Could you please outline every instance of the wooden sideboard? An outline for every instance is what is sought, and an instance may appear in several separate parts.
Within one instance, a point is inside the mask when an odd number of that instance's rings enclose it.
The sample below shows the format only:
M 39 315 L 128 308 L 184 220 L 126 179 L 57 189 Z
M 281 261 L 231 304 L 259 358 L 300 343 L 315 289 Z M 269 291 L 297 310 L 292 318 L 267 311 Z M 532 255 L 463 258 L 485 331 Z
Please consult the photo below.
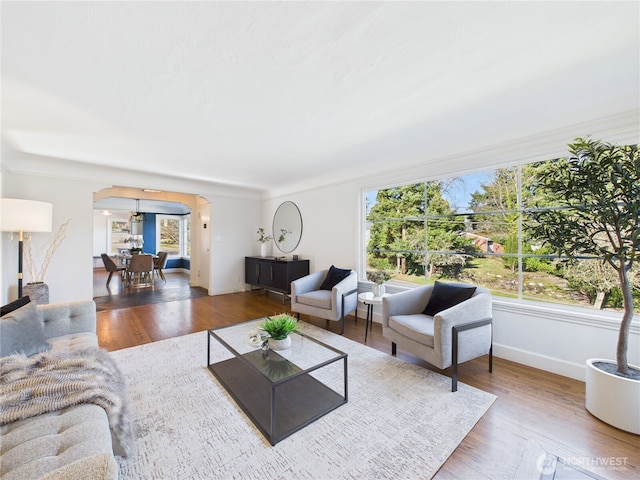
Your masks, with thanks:
M 309 260 L 291 260 L 277 259 L 273 257 L 245 257 L 245 282 L 251 286 L 251 292 L 256 287 L 262 289 L 278 292 L 284 295 L 283 302 L 291 292 L 291 281 L 295 280 L 309 274 Z

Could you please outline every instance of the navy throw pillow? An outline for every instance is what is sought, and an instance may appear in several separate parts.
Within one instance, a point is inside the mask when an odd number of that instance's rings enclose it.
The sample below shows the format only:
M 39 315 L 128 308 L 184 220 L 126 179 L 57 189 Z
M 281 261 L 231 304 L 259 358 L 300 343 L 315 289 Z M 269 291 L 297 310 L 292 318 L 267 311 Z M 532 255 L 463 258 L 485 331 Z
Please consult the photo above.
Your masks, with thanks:
M 426 315 L 433 316 L 440 312 L 458 304 L 472 297 L 477 287 L 465 287 L 457 285 L 449 284 L 436 281 L 429 301 L 423 313 Z
M 329 270 L 328 274 L 320 287 L 320 290 L 332 290 L 332 288 L 343 280 L 350 275 L 351 271 L 350 269 L 341 269 L 336 267 L 332 265 Z

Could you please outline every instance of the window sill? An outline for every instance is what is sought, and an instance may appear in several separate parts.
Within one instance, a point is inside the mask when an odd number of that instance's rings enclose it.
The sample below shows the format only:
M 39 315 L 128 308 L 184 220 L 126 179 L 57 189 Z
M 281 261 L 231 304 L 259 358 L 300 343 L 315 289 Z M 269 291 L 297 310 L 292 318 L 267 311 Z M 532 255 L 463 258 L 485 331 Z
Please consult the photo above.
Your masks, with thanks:
M 618 331 L 622 314 L 622 311 L 600 311 L 593 309 L 525 300 L 509 299 L 505 297 L 493 296 L 493 308 L 497 311 L 547 319 L 601 328 Z M 417 287 L 417 285 L 394 283 L 385 283 L 385 289 L 388 294 L 396 293 Z M 630 334 L 640 334 L 640 315 L 635 314 L 630 327 Z M 359 281 L 360 291 L 367 291 L 371 289 L 372 282 L 366 281 Z

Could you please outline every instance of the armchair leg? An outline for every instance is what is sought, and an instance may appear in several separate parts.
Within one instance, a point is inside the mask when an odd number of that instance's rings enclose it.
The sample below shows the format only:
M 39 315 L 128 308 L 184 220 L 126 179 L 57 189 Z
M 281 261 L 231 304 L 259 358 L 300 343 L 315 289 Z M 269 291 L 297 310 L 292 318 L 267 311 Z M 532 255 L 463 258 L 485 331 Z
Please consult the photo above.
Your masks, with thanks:
M 458 342 L 459 332 L 487 325 L 492 325 L 492 318 L 482 320 L 454 326 L 452 328 L 452 392 L 457 392 L 458 374 Z M 489 352 L 489 371 L 492 372 L 492 346 L 493 330 L 491 327 L 491 342 Z
M 493 346 L 492 343 L 489 352 L 489 372 L 492 373 L 492 359 L 493 361 L 492 350 Z
M 396 343 L 393 343 L 392 341 L 392 355 L 396 355 L 397 351 L 397 348 Z

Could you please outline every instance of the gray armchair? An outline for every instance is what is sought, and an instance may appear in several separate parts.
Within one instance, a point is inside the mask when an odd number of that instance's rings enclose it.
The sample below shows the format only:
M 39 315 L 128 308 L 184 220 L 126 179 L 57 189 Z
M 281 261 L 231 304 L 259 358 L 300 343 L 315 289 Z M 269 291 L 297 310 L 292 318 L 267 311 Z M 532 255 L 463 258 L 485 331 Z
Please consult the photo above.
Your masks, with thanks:
M 489 371 L 492 371 L 492 300 L 490 292 L 484 288 L 462 283 L 439 283 L 438 294 L 433 296 L 433 301 L 427 309 L 436 285 L 429 285 L 382 297 L 382 332 L 384 337 L 392 340 L 392 354 L 396 354 L 397 346 L 425 360 L 429 363 L 441 369 L 445 369 L 452 365 L 452 392 L 457 390 L 458 364 L 483 355 L 489 354 Z M 445 298 L 447 293 L 462 292 L 462 289 L 476 287 L 473 293 L 469 290 L 462 296 L 471 297 L 440 311 L 439 306 L 446 306 L 454 300 Z M 444 299 L 444 303 L 437 303 Z
M 337 268 L 333 267 L 331 269 L 321 270 L 291 282 L 291 311 L 296 312 L 299 319 L 300 313 L 328 320 L 341 322 L 341 334 L 344 333 L 344 317 L 357 309 L 357 289 L 358 285 L 356 272 L 351 270 L 346 277 L 328 289 L 327 280 L 331 283 L 331 276 Z M 325 289 L 320 288 L 324 285 Z

